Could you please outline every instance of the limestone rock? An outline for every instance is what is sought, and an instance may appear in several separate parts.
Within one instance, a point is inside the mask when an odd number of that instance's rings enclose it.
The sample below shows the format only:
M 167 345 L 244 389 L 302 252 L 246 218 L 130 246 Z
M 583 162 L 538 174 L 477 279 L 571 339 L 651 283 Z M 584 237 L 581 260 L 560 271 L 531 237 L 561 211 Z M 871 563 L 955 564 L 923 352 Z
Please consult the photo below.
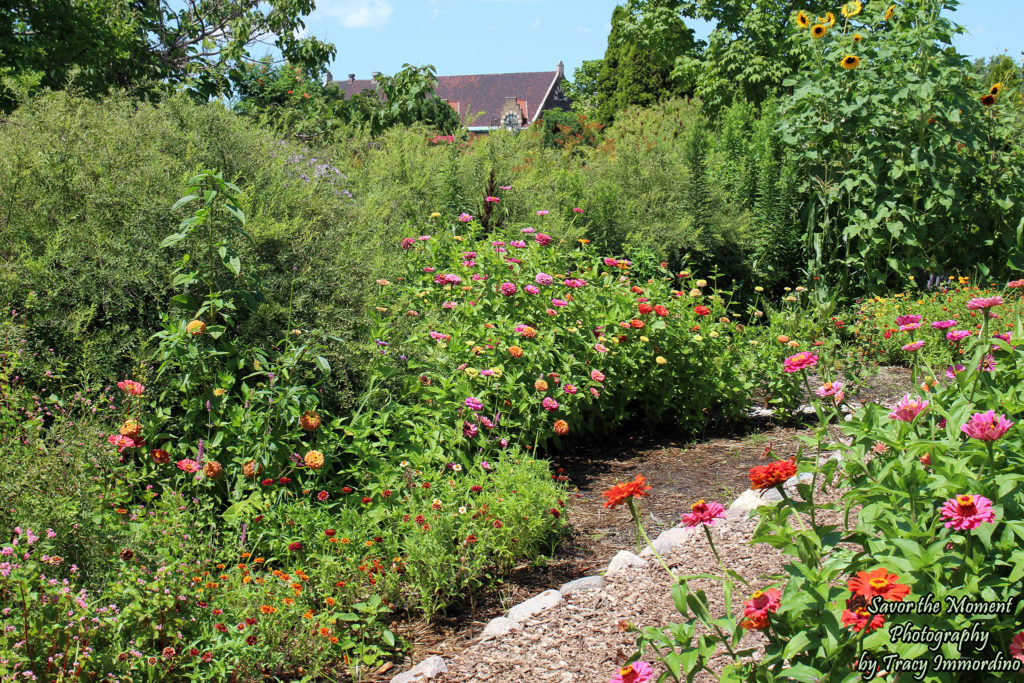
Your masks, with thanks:
M 439 656 L 435 655 L 427 658 L 410 670 L 392 678 L 390 683 L 417 683 L 437 678 L 449 672 L 443 659 Z
M 543 592 L 510 609 L 508 613 L 508 618 L 517 622 L 522 622 L 536 615 L 553 607 L 562 601 L 562 594 L 557 590 L 551 589 Z
M 631 568 L 637 568 L 647 566 L 646 560 L 628 551 L 621 551 L 613 557 L 607 568 L 606 574 L 610 575 L 625 571 Z
M 605 578 L 602 576 L 588 576 L 563 584 L 559 591 L 564 598 L 574 593 L 603 589 L 605 585 Z
M 505 617 L 496 617 L 488 623 L 481 634 L 481 638 L 497 638 L 505 635 L 512 631 L 521 629 L 521 625 L 515 620 Z

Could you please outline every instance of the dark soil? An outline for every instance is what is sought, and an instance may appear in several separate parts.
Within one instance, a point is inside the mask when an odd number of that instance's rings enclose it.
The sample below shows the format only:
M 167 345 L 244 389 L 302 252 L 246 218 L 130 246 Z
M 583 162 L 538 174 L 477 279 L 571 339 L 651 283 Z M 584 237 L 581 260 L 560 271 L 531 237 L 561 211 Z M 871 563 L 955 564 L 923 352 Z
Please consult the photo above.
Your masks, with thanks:
M 665 529 L 678 525 L 682 514 L 697 500 L 717 501 L 727 506 L 749 486 L 748 469 L 764 463 L 769 446 L 776 456 L 786 458 L 806 447 L 800 437 L 811 434 L 805 427 L 780 425 L 769 418 L 749 420 L 742 432 L 692 442 L 680 435 L 646 435 L 625 430 L 621 435 L 578 447 L 573 452 L 553 457 L 552 467 L 568 478 L 573 493 L 566 502 L 570 533 L 552 557 L 521 565 L 494 588 L 428 623 L 397 623 L 392 626 L 414 646 L 404 666 L 389 667 L 373 680 L 387 681 L 398 672 L 432 654 L 446 655 L 458 650 L 479 634 L 486 622 L 540 592 L 603 569 L 607 562 L 620 550 L 638 551 L 635 527 L 628 511 L 623 506 L 613 510 L 604 509 L 602 493 L 613 485 L 643 475 L 652 488 L 640 507 L 645 529 L 652 539 Z M 884 366 L 847 400 L 853 405 L 872 401 L 885 403 L 902 394 L 909 381 L 909 370 Z

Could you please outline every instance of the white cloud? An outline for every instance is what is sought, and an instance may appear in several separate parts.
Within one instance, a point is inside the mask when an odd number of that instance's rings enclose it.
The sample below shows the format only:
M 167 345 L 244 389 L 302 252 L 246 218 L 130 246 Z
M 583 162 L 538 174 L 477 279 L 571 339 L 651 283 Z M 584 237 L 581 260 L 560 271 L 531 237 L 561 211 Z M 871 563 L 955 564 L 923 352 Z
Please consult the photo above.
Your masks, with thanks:
M 587 33 L 591 32 L 591 28 L 583 26 L 579 26 L 574 30 L 577 32 L 583 33 Z
M 347 28 L 380 28 L 387 24 L 393 11 L 391 3 L 387 0 L 334 0 L 321 6 L 324 13 L 337 19 L 341 25 Z

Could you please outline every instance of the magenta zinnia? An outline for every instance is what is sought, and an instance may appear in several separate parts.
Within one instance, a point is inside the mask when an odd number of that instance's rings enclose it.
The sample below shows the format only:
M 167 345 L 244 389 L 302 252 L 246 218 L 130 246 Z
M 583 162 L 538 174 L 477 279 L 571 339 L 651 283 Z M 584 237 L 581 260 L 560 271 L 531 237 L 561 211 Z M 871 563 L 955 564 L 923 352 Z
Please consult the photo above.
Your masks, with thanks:
M 507 297 L 515 294 L 517 290 L 515 283 L 505 282 L 500 285 L 499 290 L 501 294 Z
M 843 382 L 825 382 L 822 386 L 815 391 L 816 395 L 823 398 L 833 396 L 841 392 L 844 385 Z
M 787 358 L 784 362 L 784 371 L 788 373 L 792 373 L 811 368 L 817 364 L 818 360 L 818 356 L 808 352 L 802 352 Z
M 198 472 L 202 467 L 194 460 L 185 458 L 176 463 L 177 467 L 185 472 L 192 473 Z
M 912 422 L 915 419 L 922 413 L 926 411 L 929 405 L 929 401 L 924 401 L 914 398 L 912 399 L 908 393 L 893 409 L 889 416 L 892 419 L 908 422 Z
M 1020 660 L 1024 663 L 1024 631 L 1015 635 L 1012 639 L 1009 648 L 1009 653 L 1011 657 Z
M 952 330 L 946 334 L 946 339 L 952 342 L 957 342 L 971 336 L 971 332 L 963 330 Z
M 682 522 L 685 527 L 695 527 L 701 525 L 713 526 L 718 519 L 723 519 L 725 510 L 723 505 L 717 502 L 708 503 L 703 500 L 700 500 L 691 506 L 691 512 L 682 515 Z
M 905 345 L 901 347 L 903 351 L 913 352 L 918 350 L 924 346 L 926 342 L 919 340 Z
M 950 319 L 951 320 L 937 321 L 931 323 L 931 327 L 935 329 L 948 329 L 956 326 L 957 322 L 958 321 Z
M 1014 423 L 1009 421 L 1004 414 L 997 416 L 992 409 L 983 413 L 973 414 L 966 423 L 961 426 L 961 431 L 970 437 L 987 442 L 996 441 L 1004 435 Z
M 653 669 L 649 663 L 642 661 L 637 661 L 622 668 L 610 679 L 609 683 L 644 683 L 652 678 L 654 675 Z
M 919 323 L 923 320 L 921 315 L 903 315 L 897 317 L 895 321 L 897 326 L 901 326 Z
M 983 523 L 995 523 L 995 514 L 992 508 L 991 501 L 983 496 L 964 494 L 947 501 L 941 508 L 941 516 L 946 519 L 945 527 L 960 530 L 972 530 Z
M 762 617 L 777 611 L 780 605 L 781 599 L 781 592 L 777 589 L 772 588 L 763 591 L 759 590 L 754 593 L 749 601 L 744 602 L 744 616 L 749 618 L 754 617 Z

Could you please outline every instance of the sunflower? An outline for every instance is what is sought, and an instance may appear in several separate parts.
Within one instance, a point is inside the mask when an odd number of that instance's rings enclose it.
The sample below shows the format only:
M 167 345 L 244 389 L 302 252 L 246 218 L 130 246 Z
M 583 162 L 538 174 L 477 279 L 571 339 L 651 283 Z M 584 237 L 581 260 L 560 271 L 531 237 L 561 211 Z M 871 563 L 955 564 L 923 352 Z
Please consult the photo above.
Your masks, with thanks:
M 825 17 L 819 17 L 817 22 L 824 24 L 827 28 L 831 28 L 835 23 L 835 18 L 834 14 L 830 12 L 826 12 Z
M 796 22 L 799 27 L 805 29 L 809 27 L 810 23 L 809 17 L 807 15 L 804 11 L 798 11 L 796 18 Z
M 863 39 L 863 37 L 859 34 L 854 34 L 853 37 L 853 41 L 856 43 L 860 43 Z
M 884 15 L 884 21 L 890 21 L 894 17 L 896 5 L 894 4 L 887 9 Z
M 990 89 L 989 93 L 994 96 L 998 96 L 1001 91 L 1003 86 L 1001 82 L 997 82 Z
M 811 29 L 811 33 L 813 37 L 817 39 L 823 37 L 827 32 L 827 28 L 823 25 L 819 23 L 814 25 Z
M 985 106 L 993 106 L 997 100 L 996 96 L 990 93 L 987 93 L 980 98 L 981 103 Z
M 840 11 L 845 18 L 851 18 L 857 15 L 862 11 L 863 5 L 859 0 L 852 0 L 844 4 Z
M 846 55 L 841 61 L 841 66 L 845 69 L 852 70 L 858 67 L 861 61 L 859 57 L 855 55 Z

